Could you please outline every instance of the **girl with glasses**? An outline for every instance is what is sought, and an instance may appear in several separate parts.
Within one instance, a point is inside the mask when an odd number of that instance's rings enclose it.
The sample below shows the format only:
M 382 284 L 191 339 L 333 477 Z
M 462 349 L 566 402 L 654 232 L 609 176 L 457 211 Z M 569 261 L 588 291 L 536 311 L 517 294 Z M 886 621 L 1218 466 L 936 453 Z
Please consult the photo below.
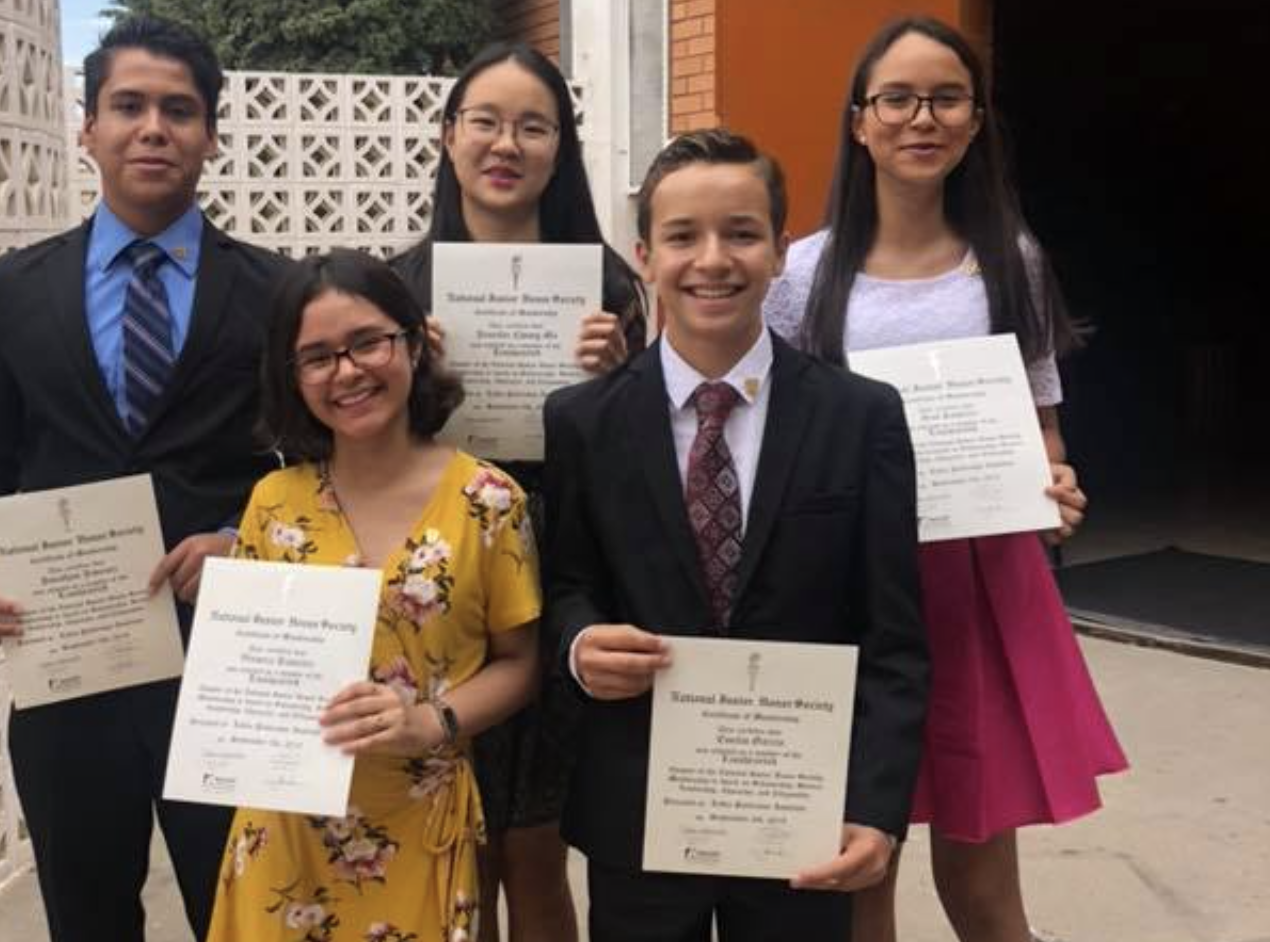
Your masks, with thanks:
M 318 717 L 326 742 L 356 757 L 348 812 L 335 818 L 238 808 L 224 857 L 209 942 L 279 942 L 301 938 L 346 942 L 470 938 L 476 911 L 476 846 L 484 826 L 470 755 L 470 738 L 528 703 L 536 682 L 540 601 L 535 548 L 523 494 L 509 476 L 432 438 L 462 399 L 461 385 L 435 367 L 424 339 L 422 311 L 387 264 L 359 252 L 341 250 L 305 259 L 286 273 L 276 293 L 262 371 L 262 427 L 272 444 L 294 462 L 259 481 L 241 521 L 236 556 L 286 563 L 370 567 L 384 571 L 368 676 L 337 693 Z
M 1077 332 L 1065 311 L 1051 270 L 1020 214 L 1016 195 L 1006 182 L 1000 143 L 980 61 L 964 38 L 939 21 L 913 17 L 886 26 L 867 46 L 851 83 L 825 229 L 791 246 L 784 276 L 770 288 L 764 310 L 771 326 L 810 351 L 840 365 L 852 350 L 1007 332 L 1018 337 L 1055 479 L 1047 493 L 1059 503 L 1063 524 L 1051 541 L 1071 536 L 1087 505 L 1065 456 L 1056 410 L 1062 394 L 1054 358 L 1077 344 Z M 931 825 L 932 866 L 941 902 L 961 942 L 1027 942 L 1030 936 L 1021 896 L 1014 829 L 1025 824 L 1065 822 L 1099 807 L 1095 776 L 1124 769 L 1126 761 L 1103 712 L 1035 533 L 927 543 L 919 548 L 933 677 L 923 763 L 911 820 Z M 855 895 L 855 937 L 870 942 L 893 940 L 896 857 L 882 884 Z
M 646 319 L 643 286 L 631 267 L 603 241 L 585 173 L 572 100 L 564 78 L 550 61 L 527 45 L 499 43 L 480 51 L 458 78 L 443 108 L 444 144 L 434 192 L 431 225 L 426 239 L 393 262 L 425 309 L 431 302 L 432 245 L 437 242 L 514 242 L 603 244 L 603 309 L 585 318 L 576 348 L 577 362 L 592 374 L 610 371 L 645 346 Z M 489 833 L 482 855 L 482 942 L 498 939 L 497 903 L 500 884 L 506 892 L 512 939 L 571 942 L 577 938 L 576 918 L 566 875 L 566 848 L 557 830 L 571 764 L 577 706 L 561 679 L 551 674 L 556 639 L 543 636 L 543 687 L 536 704 L 476 741 L 476 763 Z M 506 466 L 529 493 L 531 511 L 540 523 L 541 463 L 520 462 Z M 444 352 L 444 336 L 438 325 L 429 318 L 429 340 L 438 355 Z

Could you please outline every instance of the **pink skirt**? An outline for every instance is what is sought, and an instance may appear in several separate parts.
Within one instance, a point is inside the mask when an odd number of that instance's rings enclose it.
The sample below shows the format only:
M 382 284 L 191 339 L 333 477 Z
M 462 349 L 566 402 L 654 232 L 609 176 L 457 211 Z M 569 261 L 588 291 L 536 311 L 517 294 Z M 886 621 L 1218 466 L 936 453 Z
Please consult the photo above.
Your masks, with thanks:
M 925 544 L 920 549 L 925 618 L 928 626 L 932 670 L 930 702 L 922 764 L 914 800 L 912 821 L 929 824 L 944 837 L 979 843 L 1002 831 L 1033 823 L 1059 823 L 1085 814 L 1101 806 L 1095 777 L 1127 769 L 1127 762 L 1100 703 L 1038 538 L 1033 533 Z

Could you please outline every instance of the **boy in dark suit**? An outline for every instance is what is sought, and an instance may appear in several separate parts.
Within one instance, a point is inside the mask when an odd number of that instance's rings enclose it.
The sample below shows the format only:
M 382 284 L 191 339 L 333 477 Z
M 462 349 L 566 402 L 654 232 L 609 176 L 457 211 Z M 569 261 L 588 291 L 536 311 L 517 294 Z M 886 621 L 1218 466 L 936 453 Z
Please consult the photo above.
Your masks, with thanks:
M 168 580 L 183 603 L 192 602 L 205 556 L 226 554 L 234 542 L 232 527 L 254 481 L 272 466 L 250 439 L 257 404 L 257 362 L 266 323 L 266 299 L 283 260 L 226 237 L 205 220 L 195 201 L 203 163 L 216 149 L 216 110 L 223 77 L 210 46 L 182 28 L 147 18 L 119 21 L 85 62 L 86 112 L 80 140 L 101 169 L 103 200 L 92 218 L 81 226 L 0 260 L 0 494 L 42 490 L 148 472 L 153 478 L 168 554 L 156 563 L 153 585 Z M 171 680 L 12 713 L 10 746 L 16 782 L 31 835 L 52 942 L 141 942 L 145 928 L 139 894 L 146 875 L 153 815 L 158 812 L 192 928 L 201 939 L 209 917 L 230 810 L 159 800 L 178 684 Z M 0 585 L 0 635 L 21 632 L 21 614 Z M 181 605 L 182 624 L 188 626 L 189 606 Z
M 779 168 L 744 139 L 718 130 L 688 134 L 670 143 L 654 161 L 639 194 L 639 261 L 665 312 L 665 330 L 658 344 L 606 377 L 555 393 L 546 403 L 548 623 L 562 635 L 561 659 L 587 701 L 581 748 L 563 825 L 566 838 L 588 856 L 592 942 L 709 942 L 713 919 L 722 941 L 849 938 L 849 892 L 880 879 L 905 828 L 917 769 L 926 692 L 926 653 L 918 603 L 914 463 L 899 396 L 889 387 L 820 364 L 790 348 L 763 327 L 760 308 L 769 280 L 780 272 L 786 246 L 784 186 Z M 642 872 L 651 679 L 673 657 L 675 634 L 853 644 L 861 651 L 841 854 L 791 882 Z

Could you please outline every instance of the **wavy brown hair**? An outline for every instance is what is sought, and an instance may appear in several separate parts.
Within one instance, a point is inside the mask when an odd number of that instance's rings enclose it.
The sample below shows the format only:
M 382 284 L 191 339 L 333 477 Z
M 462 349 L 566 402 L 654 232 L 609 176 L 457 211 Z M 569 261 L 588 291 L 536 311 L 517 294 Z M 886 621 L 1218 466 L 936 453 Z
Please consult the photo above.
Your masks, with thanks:
M 407 402 L 409 431 L 416 437 L 424 440 L 439 431 L 464 398 L 461 382 L 433 364 L 423 330 L 423 312 L 405 284 L 386 263 L 358 250 L 336 249 L 327 254 L 310 256 L 288 269 L 274 292 L 270 326 L 262 365 L 261 438 L 290 460 L 321 461 L 330 457 L 333 446 L 332 432 L 312 415 L 300 394 L 294 366 L 295 345 L 306 308 L 314 300 L 330 291 L 365 299 L 410 333 L 407 340 L 410 355 L 419 354 Z

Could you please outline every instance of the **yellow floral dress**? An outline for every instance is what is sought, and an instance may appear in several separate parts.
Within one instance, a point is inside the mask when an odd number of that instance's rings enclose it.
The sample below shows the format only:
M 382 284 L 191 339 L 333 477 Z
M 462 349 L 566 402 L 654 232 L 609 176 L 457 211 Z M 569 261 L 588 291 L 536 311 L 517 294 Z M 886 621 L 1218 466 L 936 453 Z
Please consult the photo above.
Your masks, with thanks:
M 475 846 L 485 833 L 467 742 L 414 758 L 363 756 L 356 761 L 348 813 L 343 817 L 320 817 L 243 808 L 237 810 L 226 848 L 208 942 L 464 942 L 471 934 L 476 898 Z M 453 456 L 405 543 L 386 560 L 369 674 L 412 703 L 460 685 L 478 671 L 486 659 L 488 634 L 513 629 L 538 618 L 541 603 L 534 543 L 522 493 L 505 473 L 460 452 Z M 298 563 L 360 565 L 357 544 L 323 468 L 307 464 L 272 473 L 256 486 L 241 525 L 237 556 Z

